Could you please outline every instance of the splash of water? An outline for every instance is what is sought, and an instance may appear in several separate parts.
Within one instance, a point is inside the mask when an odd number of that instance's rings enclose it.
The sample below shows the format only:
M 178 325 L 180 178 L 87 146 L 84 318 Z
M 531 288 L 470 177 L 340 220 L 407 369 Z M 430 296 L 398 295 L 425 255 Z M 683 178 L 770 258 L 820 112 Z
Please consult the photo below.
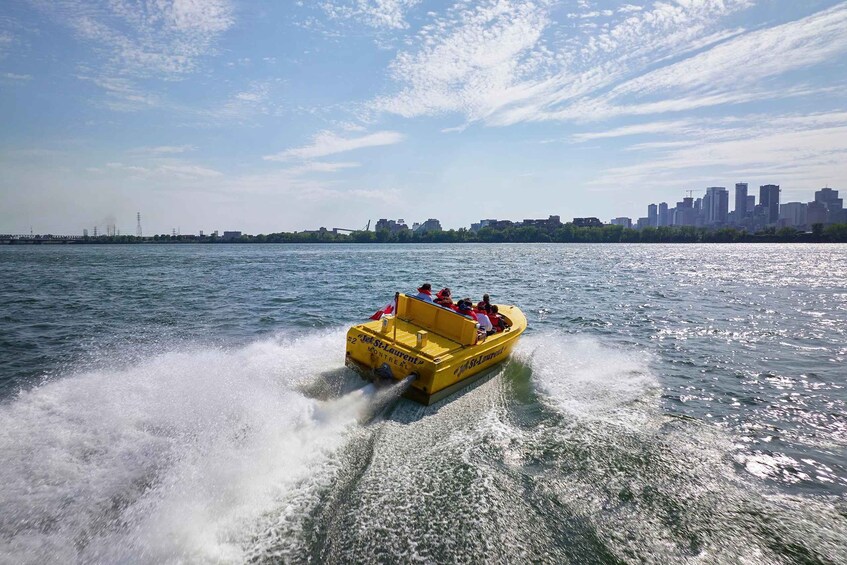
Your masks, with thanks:
M 532 370 L 534 385 L 546 401 L 570 416 L 580 419 L 611 419 L 622 421 L 628 416 L 634 416 L 639 412 L 630 410 L 633 405 L 647 398 L 659 388 L 658 380 L 649 368 L 649 356 L 640 352 L 615 348 L 589 336 L 545 335 L 528 337 L 519 344 L 515 357 L 527 364 Z
M 306 397 L 298 390 L 304 380 L 323 371 L 338 370 L 339 361 L 325 354 L 344 339 L 336 332 L 282 341 L 263 341 L 237 350 L 201 349 L 165 353 L 125 369 L 93 371 L 65 377 L 23 393 L 0 407 L 0 484 L 0 557 L 15 562 L 239 561 L 256 520 L 266 511 L 280 506 L 293 488 L 331 457 L 381 397 L 369 388 L 324 401 Z

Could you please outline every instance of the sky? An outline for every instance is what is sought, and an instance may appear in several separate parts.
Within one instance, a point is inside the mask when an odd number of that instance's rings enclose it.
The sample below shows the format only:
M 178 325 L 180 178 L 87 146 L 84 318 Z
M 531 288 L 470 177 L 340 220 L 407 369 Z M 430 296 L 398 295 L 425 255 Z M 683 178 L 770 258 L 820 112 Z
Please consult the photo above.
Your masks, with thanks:
M 410 223 L 438 217 L 445 229 L 465 227 L 484 218 L 502 219 L 645 216 L 649 202 L 677 202 L 691 190 L 696 197 L 712 186 L 780 184 L 782 201 L 809 201 L 820 187 L 847 188 L 847 2 L 826 0 L 529 0 L 337 0 L 252 2 L 232 0 L 4 0 L 0 14 L 0 233 L 78 234 L 113 222 L 122 233 L 136 234 L 136 212 L 141 212 L 143 234 L 235 230 L 253 234 L 337 227 L 357 230 L 380 218 L 403 219 Z

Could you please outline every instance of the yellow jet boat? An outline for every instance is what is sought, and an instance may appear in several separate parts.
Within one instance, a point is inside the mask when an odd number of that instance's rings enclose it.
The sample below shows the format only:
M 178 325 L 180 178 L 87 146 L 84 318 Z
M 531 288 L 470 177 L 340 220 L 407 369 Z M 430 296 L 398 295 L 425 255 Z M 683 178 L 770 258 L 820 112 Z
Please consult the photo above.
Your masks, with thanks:
M 427 405 L 442 399 L 481 378 L 485 370 L 507 359 L 527 325 L 526 317 L 516 306 L 498 305 L 499 312 L 506 320 L 508 327 L 505 331 L 480 337 L 479 323 L 451 310 L 409 295 L 397 294 L 396 299 L 396 311 L 377 320 L 353 326 L 348 330 L 345 365 L 356 370 L 367 380 L 374 381 L 385 379 L 400 381 L 412 376 L 414 380 L 404 394 L 408 398 Z

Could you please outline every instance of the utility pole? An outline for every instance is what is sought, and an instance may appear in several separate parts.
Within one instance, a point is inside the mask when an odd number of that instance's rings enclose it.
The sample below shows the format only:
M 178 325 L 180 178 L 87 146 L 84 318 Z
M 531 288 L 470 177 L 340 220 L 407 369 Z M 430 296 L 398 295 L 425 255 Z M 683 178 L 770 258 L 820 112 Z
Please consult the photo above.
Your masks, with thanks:
M 142 236 L 142 230 L 140 212 L 137 212 L 137 220 L 136 237 L 141 238 Z

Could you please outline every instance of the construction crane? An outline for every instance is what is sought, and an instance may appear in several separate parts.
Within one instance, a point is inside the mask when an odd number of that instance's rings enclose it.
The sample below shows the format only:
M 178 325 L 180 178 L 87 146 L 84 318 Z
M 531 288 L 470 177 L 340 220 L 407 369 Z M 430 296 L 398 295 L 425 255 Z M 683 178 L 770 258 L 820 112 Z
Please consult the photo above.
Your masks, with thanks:
M 351 233 L 361 231 L 369 231 L 370 223 L 371 225 L 371 220 L 369 219 L 366 226 L 363 230 L 361 229 L 357 229 L 337 228 L 333 228 L 333 231 L 338 232 L 349 232 Z

